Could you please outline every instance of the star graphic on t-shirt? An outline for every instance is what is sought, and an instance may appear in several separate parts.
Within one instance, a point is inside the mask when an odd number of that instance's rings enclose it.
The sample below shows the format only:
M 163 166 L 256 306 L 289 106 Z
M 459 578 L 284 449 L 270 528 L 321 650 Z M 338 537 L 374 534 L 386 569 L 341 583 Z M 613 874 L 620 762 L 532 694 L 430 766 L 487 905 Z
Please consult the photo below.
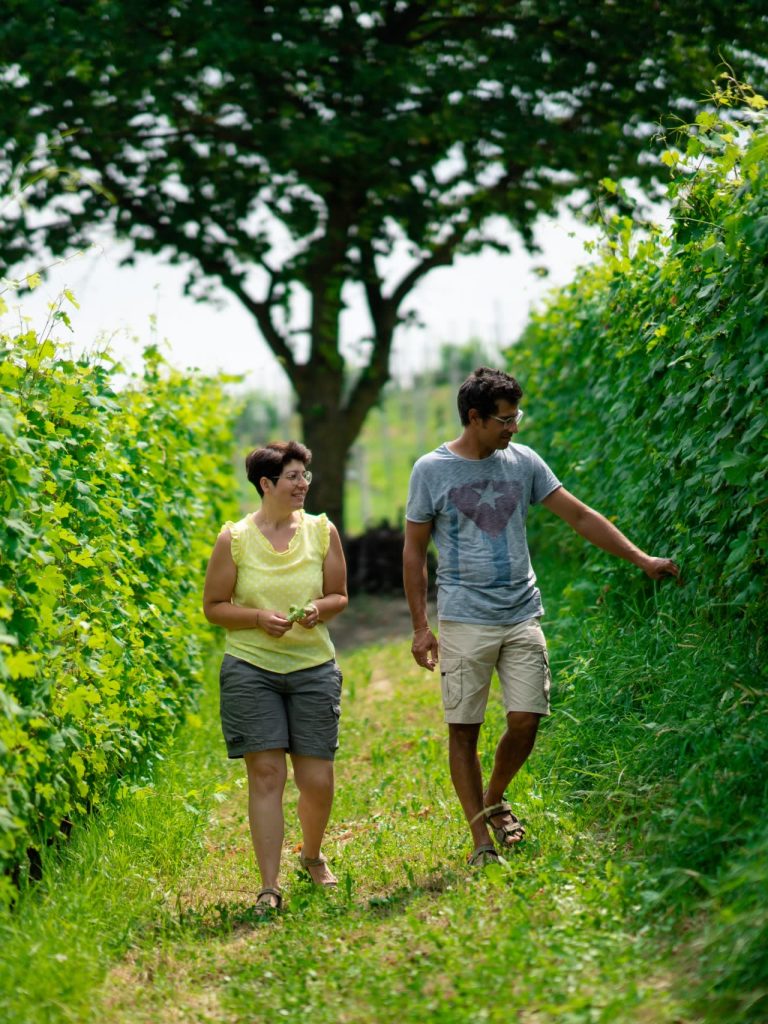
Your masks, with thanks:
M 478 497 L 478 507 L 481 505 L 487 505 L 495 508 L 497 499 L 497 495 L 503 493 L 502 489 L 497 487 L 493 481 L 485 481 L 483 488 Z
M 522 498 L 522 488 L 519 481 L 495 481 L 486 479 L 472 484 L 466 484 L 449 489 L 448 496 L 460 512 L 469 519 L 483 532 L 495 538 L 503 533 Z

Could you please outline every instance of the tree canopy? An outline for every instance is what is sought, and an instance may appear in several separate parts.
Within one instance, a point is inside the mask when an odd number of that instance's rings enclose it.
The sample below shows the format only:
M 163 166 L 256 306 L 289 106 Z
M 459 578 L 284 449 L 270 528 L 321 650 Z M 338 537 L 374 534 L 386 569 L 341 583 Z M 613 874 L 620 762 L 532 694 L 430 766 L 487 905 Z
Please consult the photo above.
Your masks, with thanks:
M 650 186 L 659 168 L 647 154 L 655 123 L 670 109 L 685 119 L 704 95 L 720 61 L 731 60 L 741 77 L 756 80 L 761 66 L 750 54 L 764 48 L 768 29 L 763 3 L 716 0 L 641 4 L 612 0 L 590 5 L 568 0 L 474 3 L 377 0 L 328 4 L 210 0 L 14 0 L 0 29 L 0 175 L 24 185 L 23 202 L 6 208 L 0 236 L 6 268 L 45 248 L 59 255 L 88 243 L 96 225 L 107 224 L 137 252 L 159 253 L 189 266 L 191 293 L 202 296 L 223 285 L 247 308 L 293 384 L 306 442 L 315 450 L 313 502 L 343 525 L 343 477 L 346 454 L 388 379 L 394 333 L 408 315 L 407 298 L 425 274 L 495 243 L 492 219 L 503 216 L 530 245 L 535 220 L 569 196 L 589 197 L 600 178 L 631 176 Z M 339 349 L 339 322 L 351 286 L 362 289 L 370 312 L 371 336 L 360 341 L 366 365 L 351 375 Z M 396 277 L 388 256 L 406 250 L 411 264 Z

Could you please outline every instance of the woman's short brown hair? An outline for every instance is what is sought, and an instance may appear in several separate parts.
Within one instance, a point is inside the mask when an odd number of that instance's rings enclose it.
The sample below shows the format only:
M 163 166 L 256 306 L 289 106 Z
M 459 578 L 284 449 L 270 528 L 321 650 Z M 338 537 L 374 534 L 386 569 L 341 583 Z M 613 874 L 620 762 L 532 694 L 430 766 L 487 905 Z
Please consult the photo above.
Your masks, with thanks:
M 301 443 L 292 440 L 271 442 L 263 447 L 252 450 L 246 457 L 245 462 L 248 480 L 256 487 L 259 496 L 263 497 L 263 491 L 260 481 L 264 476 L 274 480 L 280 476 L 285 465 L 292 461 L 301 461 L 306 468 L 310 463 L 312 458 L 312 452 Z

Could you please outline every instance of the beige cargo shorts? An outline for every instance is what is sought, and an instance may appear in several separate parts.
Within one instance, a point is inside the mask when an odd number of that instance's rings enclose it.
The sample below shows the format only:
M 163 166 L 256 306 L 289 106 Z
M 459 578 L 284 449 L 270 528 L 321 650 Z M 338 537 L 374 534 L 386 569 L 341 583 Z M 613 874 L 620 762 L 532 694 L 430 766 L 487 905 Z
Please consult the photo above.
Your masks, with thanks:
M 439 665 L 445 722 L 455 724 L 475 724 L 483 722 L 494 668 L 499 674 L 505 712 L 518 711 L 549 715 L 551 679 L 546 641 L 538 618 L 532 618 L 513 625 L 483 625 L 444 620 L 439 622 Z

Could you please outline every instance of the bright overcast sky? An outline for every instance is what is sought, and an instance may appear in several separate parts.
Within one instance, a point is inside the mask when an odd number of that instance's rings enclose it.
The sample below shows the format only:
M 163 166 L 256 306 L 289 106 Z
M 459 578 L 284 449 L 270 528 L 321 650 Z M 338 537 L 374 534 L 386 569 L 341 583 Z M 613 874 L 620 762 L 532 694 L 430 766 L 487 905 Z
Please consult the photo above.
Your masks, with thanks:
M 60 340 L 73 340 L 76 350 L 88 349 L 107 336 L 119 358 L 132 366 L 138 365 L 141 348 L 152 341 L 162 342 L 167 359 L 179 367 L 197 367 L 210 374 L 219 370 L 246 375 L 246 387 L 276 396 L 289 394 L 289 386 L 249 313 L 222 288 L 220 304 L 199 303 L 183 295 L 185 271 L 152 257 L 140 256 L 135 266 L 121 268 L 118 262 L 127 249 L 115 241 L 53 267 L 40 287 L 16 301 L 6 292 L 6 302 L 31 319 L 31 327 L 42 329 L 48 305 L 68 287 L 80 304 L 79 311 L 65 304 L 75 332 L 71 335 L 62 325 L 55 332 Z M 589 233 L 564 215 L 560 220 L 543 222 L 537 236 L 543 252 L 530 257 L 516 241 L 511 255 L 487 254 L 459 259 L 453 267 L 432 271 L 412 293 L 405 309 L 415 309 L 424 326 L 401 328 L 397 335 L 393 367 L 399 379 L 407 381 L 412 373 L 430 365 L 441 345 L 447 342 L 461 344 L 476 336 L 497 349 L 513 341 L 524 327 L 531 306 L 538 305 L 549 290 L 570 280 L 577 266 L 589 260 L 582 244 Z M 349 307 L 342 317 L 342 346 L 348 356 L 357 340 L 371 333 L 363 299 L 349 291 Z M 544 266 L 550 272 L 546 277 L 536 271 Z

